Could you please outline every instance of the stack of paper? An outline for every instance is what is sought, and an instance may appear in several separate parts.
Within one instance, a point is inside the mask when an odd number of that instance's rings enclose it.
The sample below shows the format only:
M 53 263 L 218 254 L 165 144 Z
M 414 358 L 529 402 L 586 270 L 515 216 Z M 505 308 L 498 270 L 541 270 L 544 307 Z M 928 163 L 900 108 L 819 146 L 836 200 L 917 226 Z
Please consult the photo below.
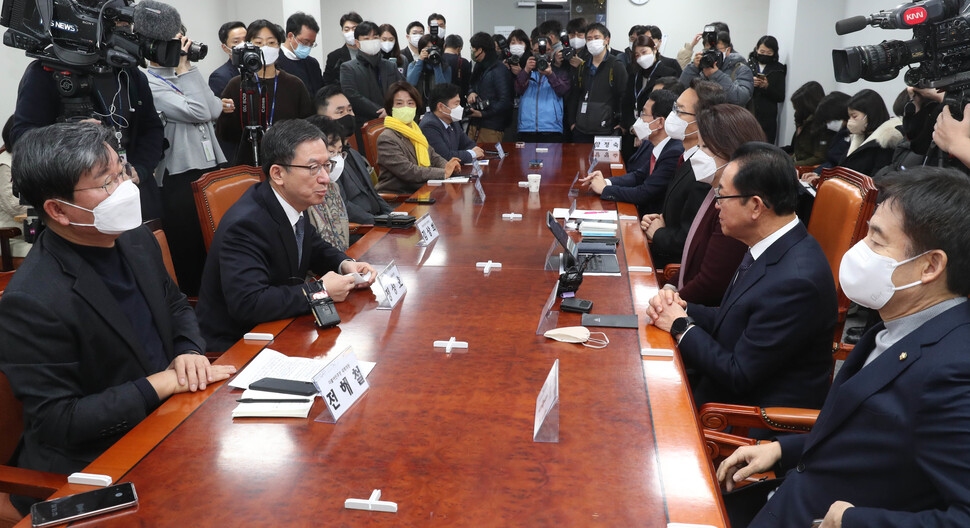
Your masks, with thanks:
M 283 417 L 306 418 L 314 402 L 315 396 L 307 397 L 296 395 L 246 389 L 242 394 L 241 399 L 268 400 L 306 400 L 306 402 L 292 402 L 240 403 L 232 412 L 232 418 L 251 417 Z
M 583 236 L 615 236 L 617 232 L 617 224 L 613 222 L 589 221 L 584 221 L 579 224 L 579 229 Z
M 568 208 L 556 208 L 552 211 L 555 219 L 564 219 L 569 215 L 570 220 L 577 219 L 585 221 L 605 221 L 618 222 L 618 214 L 616 210 L 611 211 L 601 210 L 574 210 L 571 215 Z

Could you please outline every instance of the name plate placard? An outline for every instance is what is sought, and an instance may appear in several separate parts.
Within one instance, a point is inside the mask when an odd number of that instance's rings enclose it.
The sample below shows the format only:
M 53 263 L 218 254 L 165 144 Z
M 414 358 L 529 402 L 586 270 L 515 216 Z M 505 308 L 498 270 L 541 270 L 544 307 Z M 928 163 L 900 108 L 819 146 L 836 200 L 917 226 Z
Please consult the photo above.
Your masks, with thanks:
M 594 136 L 594 151 L 620 152 L 621 147 L 621 137 L 617 136 Z
M 536 405 L 533 442 L 542 442 L 559 443 L 559 360 L 557 359 L 551 369 L 537 398 Z
M 429 213 L 427 213 L 417 220 L 416 227 L 422 239 L 416 245 L 420 247 L 425 247 L 429 245 L 437 239 L 439 235 L 439 233 L 434 222 Z
M 334 423 L 351 407 L 357 402 L 368 389 L 369 385 L 353 350 L 348 346 L 340 355 L 314 376 L 313 382 L 321 395 L 326 405 L 326 410 L 314 420 L 329 423 Z
M 407 291 L 406 287 L 393 260 L 378 274 L 377 278 L 370 288 L 379 299 L 378 309 L 391 310 L 397 304 Z

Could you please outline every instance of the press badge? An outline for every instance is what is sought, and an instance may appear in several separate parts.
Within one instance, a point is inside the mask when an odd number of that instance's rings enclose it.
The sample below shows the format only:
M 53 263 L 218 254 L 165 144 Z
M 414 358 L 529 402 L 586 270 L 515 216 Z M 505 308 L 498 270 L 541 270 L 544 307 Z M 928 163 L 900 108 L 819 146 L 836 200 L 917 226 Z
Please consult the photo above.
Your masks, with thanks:
M 202 145 L 206 161 L 215 161 L 216 158 L 211 140 L 207 139 L 202 141 Z
M 585 114 L 587 111 L 587 103 L 588 102 L 584 101 L 581 106 L 580 113 L 581 113 Z

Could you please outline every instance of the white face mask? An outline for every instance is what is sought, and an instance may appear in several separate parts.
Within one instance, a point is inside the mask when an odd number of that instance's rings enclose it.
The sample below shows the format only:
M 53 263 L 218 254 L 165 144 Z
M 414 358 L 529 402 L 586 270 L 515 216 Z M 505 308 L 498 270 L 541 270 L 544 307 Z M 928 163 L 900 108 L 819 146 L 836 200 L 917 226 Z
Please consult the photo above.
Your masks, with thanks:
M 525 54 L 525 45 L 519 44 L 512 44 L 509 48 L 510 52 L 513 56 L 520 57 Z
M 650 68 L 654 65 L 655 61 L 655 55 L 651 53 L 637 57 L 637 62 L 640 67 L 645 70 Z
M 57 202 L 90 212 L 94 215 L 94 224 L 82 224 L 71 222 L 71 225 L 82 227 L 94 227 L 100 232 L 107 235 L 118 235 L 135 228 L 141 225 L 141 217 L 140 194 L 138 187 L 130 180 L 125 180 L 114 191 L 111 195 L 96 206 L 93 210 L 84 208 L 75 204 L 60 200 Z
M 605 333 L 597 332 L 597 334 L 602 335 L 603 339 L 590 339 L 591 333 L 587 327 L 580 326 L 574 327 L 566 327 L 553 329 L 544 333 L 545 337 L 561 342 L 581 344 L 591 348 L 604 348 L 610 343 Z
M 454 108 L 451 108 L 449 114 L 453 122 L 461 122 L 463 115 L 463 108 L 460 104 Z
M 393 50 L 395 43 L 394 41 L 381 41 L 381 45 L 380 43 L 381 48 L 385 53 L 389 53 Z
M 636 122 L 632 127 L 632 130 L 641 141 L 646 140 L 654 131 L 650 126 L 659 119 L 655 119 L 648 123 L 644 122 L 640 117 Z
M 345 166 L 343 157 L 339 155 L 335 156 L 329 157 L 335 161 L 335 165 L 332 171 L 329 172 L 328 176 L 331 183 L 336 183 L 340 177 Z
M 438 29 L 438 38 L 439 36 L 442 40 L 443 39 L 447 36 L 446 31 L 444 26 L 439 26 Z
M 699 148 L 691 157 L 689 161 L 696 181 L 704 183 L 711 184 L 717 171 L 727 165 L 725 164 L 718 167 L 715 159 L 704 151 Z
M 850 118 L 847 123 L 847 127 L 850 133 L 855 134 L 860 134 L 864 133 L 867 125 L 867 116 L 863 116 L 863 119 L 856 119 Z
M 570 46 L 574 49 L 578 51 L 586 46 L 586 42 L 584 38 L 580 37 L 576 37 L 569 39 Z
M 876 253 L 862 240 L 845 253 L 840 265 L 839 274 L 839 281 L 843 291 L 850 300 L 862 306 L 872 309 L 879 310 L 890 300 L 895 292 L 920 285 L 923 281 L 918 281 L 902 286 L 895 286 L 892 280 L 892 276 L 895 269 L 928 253 L 928 251 L 900 262 L 896 261 L 890 257 L 880 255 Z
M 360 41 L 359 44 L 360 51 L 366 54 L 371 56 L 375 55 L 380 52 L 381 48 L 381 41 L 377 40 L 366 40 L 364 41 Z
M 834 120 L 828 122 L 826 126 L 830 131 L 838 133 L 843 127 L 843 122 L 840 120 Z
M 595 39 L 587 42 L 588 51 L 595 57 L 599 55 L 606 49 L 605 40 L 603 39 Z
M 345 32 L 344 31 L 343 36 L 347 44 L 348 45 L 353 46 L 355 43 L 355 32 L 356 31 L 352 30 L 351 31 Z
M 423 36 L 423 34 L 413 34 L 409 35 L 409 41 L 411 45 L 412 46 L 416 48 L 417 48 L 420 40 Z
M 676 110 L 672 110 L 668 116 L 665 123 L 665 131 L 671 138 L 682 141 L 687 137 L 686 130 L 690 124 L 678 116 Z M 691 135 L 696 133 L 696 131 L 691 133 Z
M 274 64 L 278 58 L 280 51 L 279 47 L 264 46 L 260 47 L 262 53 L 264 62 L 264 66 L 269 66 Z

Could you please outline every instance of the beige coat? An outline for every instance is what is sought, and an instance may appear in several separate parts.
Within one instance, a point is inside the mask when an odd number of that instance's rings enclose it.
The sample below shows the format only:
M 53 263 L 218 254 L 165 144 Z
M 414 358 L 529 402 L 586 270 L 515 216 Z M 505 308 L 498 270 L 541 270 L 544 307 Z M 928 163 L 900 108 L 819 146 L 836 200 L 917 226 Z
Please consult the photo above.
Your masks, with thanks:
M 380 173 L 376 187 L 378 192 L 384 192 L 402 194 L 410 194 L 418 190 L 427 181 L 431 179 L 444 179 L 447 160 L 435 152 L 433 148 L 429 146 L 430 167 L 419 167 L 417 160 L 417 155 L 413 143 L 401 134 L 391 129 L 385 129 L 378 138 L 377 147 L 378 163 L 380 167 Z

